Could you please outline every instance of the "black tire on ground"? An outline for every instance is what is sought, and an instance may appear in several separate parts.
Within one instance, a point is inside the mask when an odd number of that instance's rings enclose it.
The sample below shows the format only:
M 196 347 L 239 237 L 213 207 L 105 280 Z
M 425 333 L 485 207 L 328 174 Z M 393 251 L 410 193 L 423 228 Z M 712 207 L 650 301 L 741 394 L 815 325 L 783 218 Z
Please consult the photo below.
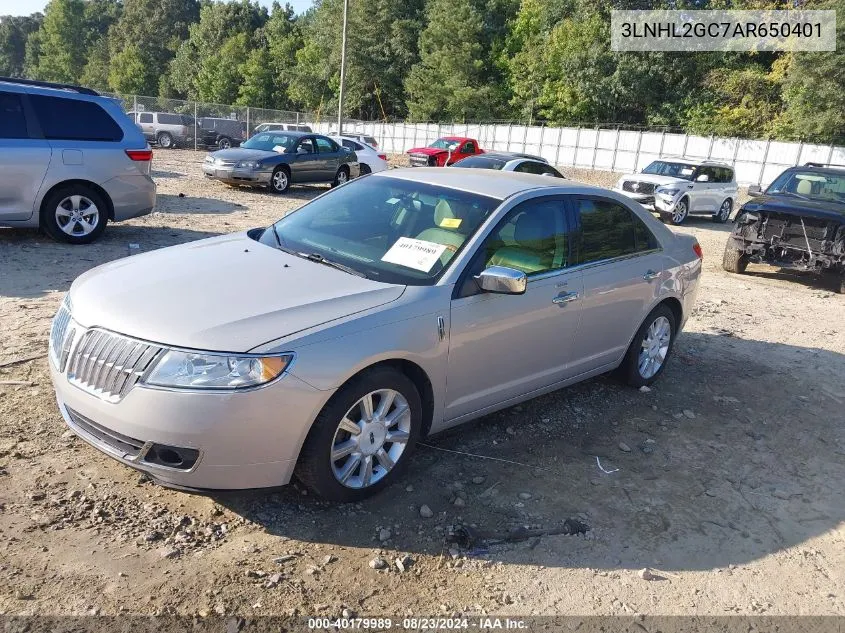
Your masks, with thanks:
M 671 356 L 677 332 L 677 325 L 675 315 L 671 309 L 665 304 L 660 304 L 647 316 L 634 337 L 628 350 L 622 362 L 617 370 L 617 374 L 626 384 L 637 388 L 649 385 L 656 381 L 664 370 Z M 668 349 L 662 364 L 653 376 L 645 379 L 641 374 L 639 368 L 639 354 L 642 349 L 643 341 L 650 327 L 659 317 L 664 317 L 669 321 L 671 334 Z
M 725 223 L 730 217 L 732 210 L 732 200 L 728 198 L 723 201 L 719 209 L 716 214 L 712 217 L 713 222 L 718 223 Z
M 173 138 L 171 134 L 167 132 L 159 132 L 156 137 L 156 140 L 159 147 L 166 149 L 170 149 L 175 148 L 175 144 Z
M 349 181 L 350 175 L 349 168 L 345 165 L 341 165 L 336 174 L 331 186 L 334 187 L 344 184 Z
M 666 223 L 674 225 L 681 225 L 689 218 L 689 199 L 685 197 L 676 204 L 676 210 L 683 210 L 683 213 L 678 213 L 677 220 L 674 213 L 665 213 L 661 212 L 661 219 Z
M 40 225 L 53 240 L 74 244 L 86 244 L 92 242 L 102 235 L 108 222 L 109 208 L 105 199 L 95 190 L 83 184 L 73 184 L 58 188 L 46 196 L 42 203 L 40 215 Z M 89 202 L 97 209 L 97 217 L 94 227 L 86 233 L 81 232 L 77 235 L 72 235 L 62 229 L 57 216 L 60 204 L 63 209 L 73 213 L 73 199 L 79 199 L 78 207 L 83 214 L 91 209 Z
M 360 174 L 358 175 L 362 176 L 371 173 L 371 169 L 370 168 L 367 164 L 361 162 L 360 167 Z
M 288 168 L 282 164 L 276 167 L 272 173 L 268 187 L 271 192 L 279 194 L 284 193 L 289 189 L 291 176 Z
M 414 384 L 406 375 L 390 367 L 377 367 L 355 377 L 337 391 L 318 415 L 302 447 L 295 471 L 296 478 L 312 491 L 324 499 L 339 502 L 356 502 L 375 494 L 396 480 L 407 465 L 411 454 L 419 437 L 422 426 L 422 407 L 419 393 Z M 367 394 L 380 389 L 392 389 L 400 393 L 408 403 L 411 414 L 411 426 L 406 446 L 395 466 L 374 484 L 363 488 L 350 488 L 339 482 L 332 470 L 331 453 L 336 432 L 341 421 L 350 409 Z
M 224 136 L 219 139 L 217 143 L 219 149 L 228 149 L 232 147 L 232 142 L 230 138 Z
M 734 248 L 728 243 L 725 248 L 722 265 L 723 269 L 728 272 L 739 274 L 745 273 L 748 263 L 748 257 L 744 251 Z

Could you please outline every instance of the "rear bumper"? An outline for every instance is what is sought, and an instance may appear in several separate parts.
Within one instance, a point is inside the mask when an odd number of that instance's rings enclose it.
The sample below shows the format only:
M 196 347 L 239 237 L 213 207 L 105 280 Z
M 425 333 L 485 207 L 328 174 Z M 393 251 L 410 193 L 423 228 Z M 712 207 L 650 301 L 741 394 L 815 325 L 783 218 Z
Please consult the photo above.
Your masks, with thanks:
M 113 220 L 118 222 L 151 213 L 154 208 L 156 200 L 156 185 L 150 176 L 141 174 L 114 177 L 101 185 L 111 199 L 114 211 Z

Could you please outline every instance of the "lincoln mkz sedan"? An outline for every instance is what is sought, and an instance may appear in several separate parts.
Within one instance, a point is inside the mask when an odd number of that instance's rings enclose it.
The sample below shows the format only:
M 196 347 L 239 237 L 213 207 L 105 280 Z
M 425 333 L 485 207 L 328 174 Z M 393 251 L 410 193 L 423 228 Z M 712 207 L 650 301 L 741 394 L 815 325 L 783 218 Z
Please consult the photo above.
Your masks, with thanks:
M 675 339 L 693 307 L 702 267 L 700 246 L 692 236 L 675 235 L 641 207 L 620 194 L 559 179 L 489 170 L 417 168 L 373 173 L 325 193 L 272 225 L 137 255 L 92 269 L 76 279 L 54 320 L 50 340 L 50 363 L 60 411 L 70 428 L 96 448 L 170 486 L 194 489 L 237 489 L 285 485 L 294 476 L 324 498 L 341 501 L 360 500 L 396 480 L 420 438 L 610 370 L 634 387 L 651 384 L 665 369 Z

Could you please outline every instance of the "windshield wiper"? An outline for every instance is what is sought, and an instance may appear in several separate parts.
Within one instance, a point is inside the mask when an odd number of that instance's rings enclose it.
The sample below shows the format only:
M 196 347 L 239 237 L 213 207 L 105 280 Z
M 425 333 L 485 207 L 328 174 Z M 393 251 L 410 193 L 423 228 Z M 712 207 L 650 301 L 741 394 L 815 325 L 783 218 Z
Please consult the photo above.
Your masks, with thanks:
M 317 263 L 323 264 L 356 276 L 366 278 L 367 276 L 363 273 L 343 264 L 330 260 L 318 253 L 307 253 L 297 252 L 296 255 Z

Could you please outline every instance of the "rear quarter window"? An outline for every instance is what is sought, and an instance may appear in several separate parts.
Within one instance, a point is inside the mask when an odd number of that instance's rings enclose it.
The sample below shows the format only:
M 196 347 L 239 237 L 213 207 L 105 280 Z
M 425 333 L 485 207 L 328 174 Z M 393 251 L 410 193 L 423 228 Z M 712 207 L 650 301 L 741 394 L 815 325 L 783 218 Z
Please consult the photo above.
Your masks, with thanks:
M 123 139 L 123 131 L 116 122 L 98 103 L 69 98 L 62 98 L 31 94 L 29 98 L 41 126 L 45 138 L 57 140 L 78 140 L 115 142 Z
M 28 130 L 20 96 L 13 93 L 6 93 L 0 92 L 0 138 L 11 139 L 29 138 Z

